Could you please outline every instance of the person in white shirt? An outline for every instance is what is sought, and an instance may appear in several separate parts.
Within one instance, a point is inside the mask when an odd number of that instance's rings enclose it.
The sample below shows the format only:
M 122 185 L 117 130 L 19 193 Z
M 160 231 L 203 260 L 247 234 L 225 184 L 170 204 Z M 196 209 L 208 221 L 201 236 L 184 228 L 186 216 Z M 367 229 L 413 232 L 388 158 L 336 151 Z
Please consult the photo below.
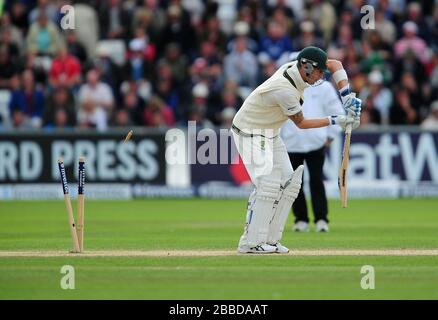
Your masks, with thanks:
M 95 128 L 98 130 L 102 131 L 106 129 L 108 120 L 114 106 L 114 98 L 113 93 L 109 85 L 99 80 L 99 74 L 97 70 L 92 69 L 87 72 L 87 83 L 83 84 L 80 88 L 78 95 L 79 108 L 78 113 L 78 122 L 81 127 Z
M 388 126 L 390 117 L 389 115 L 390 109 L 393 103 L 393 97 L 390 89 L 386 88 L 384 85 L 384 81 L 382 73 L 378 70 L 373 70 L 368 76 L 368 86 L 363 88 L 359 94 L 359 98 L 364 101 L 369 98 L 369 104 L 378 111 L 381 117 L 381 123 Z
M 290 62 L 283 65 L 269 78 L 252 92 L 245 100 L 242 106 L 236 114 L 232 123 L 232 132 L 236 147 L 255 188 L 249 197 L 246 224 L 238 246 L 238 253 L 286 253 L 290 250 L 280 243 L 286 221 L 291 207 L 301 187 L 302 176 L 304 167 L 300 166 L 294 171 L 289 160 L 287 151 L 279 135 L 279 130 L 286 120 L 290 119 L 301 129 L 319 128 L 337 124 L 343 128 L 350 124 L 353 130 L 359 126 L 360 120 L 361 100 L 356 98 L 354 93 L 350 92 L 348 77 L 340 61 L 327 59 L 327 55 L 322 49 L 315 47 L 306 47 L 298 54 L 297 61 Z M 310 119 L 304 117 L 301 107 L 304 89 L 311 85 L 316 85 L 321 82 L 325 70 L 330 71 L 341 95 L 344 109 L 348 111 L 348 115 L 336 115 L 322 118 Z
M 323 179 L 323 168 L 325 157 L 325 151 L 333 139 L 340 131 L 340 126 L 332 126 L 302 130 L 297 127 L 292 121 L 288 120 L 282 128 L 280 136 L 283 140 L 289 155 L 292 166 L 295 170 L 306 161 L 309 173 L 309 182 L 312 205 L 315 219 L 316 231 L 321 232 L 328 232 L 328 210 L 326 194 Z M 321 85 L 313 87 L 311 86 L 304 90 L 304 103 L 302 106 L 303 113 L 306 117 L 313 118 L 320 118 L 334 114 L 344 114 L 344 110 L 340 99 L 338 93 L 330 82 L 324 81 Z M 302 186 L 298 195 L 292 206 L 295 219 L 294 231 L 309 231 L 309 223 L 308 210 Z

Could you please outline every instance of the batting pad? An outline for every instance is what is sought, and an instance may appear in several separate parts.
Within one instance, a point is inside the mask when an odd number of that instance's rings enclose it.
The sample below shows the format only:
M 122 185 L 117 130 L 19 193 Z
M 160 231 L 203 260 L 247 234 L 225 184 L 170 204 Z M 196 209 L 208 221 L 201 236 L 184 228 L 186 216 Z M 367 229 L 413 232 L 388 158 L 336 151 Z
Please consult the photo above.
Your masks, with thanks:
M 275 244 L 281 240 L 283 232 L 291 207 L 293 203 L 297 197 L 301 186 L 304 167 L 303 165 L 300 165 L 294 172 L 291 179 L 286 182 L 285 186 L 281 186 L 282 191 L 280 199 L 278 203 L 277 209 L 273 212 L 273 216 L 270 220 L 267 242 L 269 244 Z
M 274 206 L 275 206 L 280 188 L 280 182 L 275 180 L 270 180 L 263 177 L 254 192 L 250 195 L 247 214 L 247 219 L 244 232 L 239 242 L 239 246 L 245 246 L 254 247 L 261 244 L 265 244 L 267 240 L 269 228 L 269 222 L 271 218 Z

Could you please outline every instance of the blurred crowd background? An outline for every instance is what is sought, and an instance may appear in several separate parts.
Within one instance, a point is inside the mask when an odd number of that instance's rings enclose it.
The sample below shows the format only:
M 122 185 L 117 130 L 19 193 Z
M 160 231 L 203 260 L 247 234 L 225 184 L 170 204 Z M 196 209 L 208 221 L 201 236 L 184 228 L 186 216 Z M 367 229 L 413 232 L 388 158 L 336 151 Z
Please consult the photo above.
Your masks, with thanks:
M 138 126 L 153 127 L 185 126 L 189 120 L 195 120 L 200 127 L 229 127 L 233 117 L 247 95 L 259 84 L 273 74 L 278 66 L 290 60 L 291 55 L 311 44 L 327 50 L 329 57 L 343 61 L 354 90 L 363 101 L 361 127 L 376 127 L 390 125 L 411 125 L 438 130 L 438 1 L 378 0 L 371 1 L 355 0 L 170 0 L 107 0 L 75 1 L 43 0 L 5 0 L 3 4 L 0 21 L 0 130 L 26 128 L 54 129 L 93 128 L 104 130 L 110 127 Z M 366 13 L 360 10 L 366 4 L 375 9 L 375 29 L 363 29 L 360 22 Z M 69 17 L 61 8 L 66 5 L 74 6 L 74 29 L 63 30 L 61 20 Z

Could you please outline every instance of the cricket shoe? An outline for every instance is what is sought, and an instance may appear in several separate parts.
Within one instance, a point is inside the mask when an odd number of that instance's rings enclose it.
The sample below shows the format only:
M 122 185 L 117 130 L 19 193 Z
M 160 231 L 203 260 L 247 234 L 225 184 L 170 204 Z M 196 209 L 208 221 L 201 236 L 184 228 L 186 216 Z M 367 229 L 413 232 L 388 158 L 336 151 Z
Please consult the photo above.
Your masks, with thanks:
M 294 225 L 292 230 L 296 232 L 308 232 L 309 230 L 309 224 L 307 222 L 303 221 L 297 221 Z
M 240 246 L 238 248 L 238 252 L 241 253 L 250 253 L 261 254 L 274 253 L 277 251 L 277 247 L 267 244 L 262 244 L 254 247 L 250 247 L 246 245 Z
M 281 244 L 282 243 L 277 242 L 276 244 L 272 244 L 272 246 L 276 247 L 276 253 L 285 254 L 289 252 L 289 248 L 286 247 Z M 270 243 L 269 245 L 271 245 Z
M 324 220 L 318 220 L 316 223 L 316 232 L 329 232 L 329 228 L 328 223 Z

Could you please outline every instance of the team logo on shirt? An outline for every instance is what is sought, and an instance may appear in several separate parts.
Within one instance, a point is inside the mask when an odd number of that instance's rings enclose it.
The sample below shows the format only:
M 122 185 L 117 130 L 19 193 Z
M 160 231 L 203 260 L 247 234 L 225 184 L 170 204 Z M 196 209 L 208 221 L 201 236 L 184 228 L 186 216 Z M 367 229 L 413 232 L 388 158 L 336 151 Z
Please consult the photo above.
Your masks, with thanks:
M 261 149 L 261 150 L 265 151 L 265 141 L 263 138 L 260 143 Z

